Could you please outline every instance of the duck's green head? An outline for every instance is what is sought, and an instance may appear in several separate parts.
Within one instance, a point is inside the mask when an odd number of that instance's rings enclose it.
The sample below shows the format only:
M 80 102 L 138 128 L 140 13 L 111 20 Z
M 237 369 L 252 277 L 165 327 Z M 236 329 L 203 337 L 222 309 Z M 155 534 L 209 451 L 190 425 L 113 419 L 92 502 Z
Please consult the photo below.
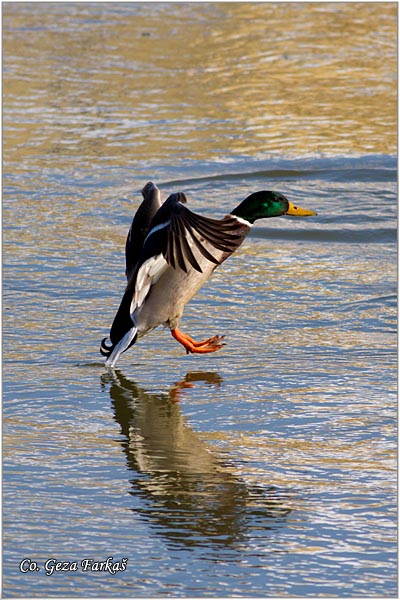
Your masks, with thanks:
M 287 215 L 298 216 L 313 216 L 317 214 L 316 212 L 298 207 L 293 204 L 282 194 L 272 191 L 260 191 L 250 195 L 240 204 L 233 210 L 231 214 L 246 220 L 252 224 L 258 219 Z

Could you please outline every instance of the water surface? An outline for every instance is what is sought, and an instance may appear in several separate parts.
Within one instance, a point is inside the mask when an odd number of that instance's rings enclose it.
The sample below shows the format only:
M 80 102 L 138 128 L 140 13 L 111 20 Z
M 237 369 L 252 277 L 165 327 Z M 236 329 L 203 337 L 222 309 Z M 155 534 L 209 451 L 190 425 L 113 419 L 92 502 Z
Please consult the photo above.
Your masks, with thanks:
M 8 597 L 113 597 L 396 596 L 396 55 L 396 5 L 392 3 L 334 4 L 7 3 L 3 5 L 4 123 L 3 198 L 3 458 L 3 596 Z M 196 338 L 225 333 L 227 345 L 215 355 L 189 356 L 161 327 L 121 357 L 115 372 L 107 372 L 97 348 L 107 333 L 124 288 L 123 243 L 144 182 L 154 179 L 164 192 L 186 191 L 192 210 L 220 218 L 252 191 L 277 188 L 295 202 L 318 211 L 318 218 L 259 221 L 238 253 L 224 264 L 186 309 L 182 327 Z M 128 559 L 125 572 L 57 572 L 47 577 L 43 565 L 47 559 L 102 561 Z M 41 571 L 22 574 L 18 567 L 25 557 L 37 562 Z

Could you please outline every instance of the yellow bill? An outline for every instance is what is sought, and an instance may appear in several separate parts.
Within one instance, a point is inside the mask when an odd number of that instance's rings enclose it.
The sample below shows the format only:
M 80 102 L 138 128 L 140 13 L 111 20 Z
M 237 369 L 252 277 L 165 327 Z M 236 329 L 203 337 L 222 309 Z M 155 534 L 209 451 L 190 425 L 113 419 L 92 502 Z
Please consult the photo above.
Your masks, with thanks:
M 288 209 L 285 213 L 285 214 L 293 216 L 314 216 L 318 214 L 314 211 L 295 206 L 295 205 L 289 201 L 289 205 Z

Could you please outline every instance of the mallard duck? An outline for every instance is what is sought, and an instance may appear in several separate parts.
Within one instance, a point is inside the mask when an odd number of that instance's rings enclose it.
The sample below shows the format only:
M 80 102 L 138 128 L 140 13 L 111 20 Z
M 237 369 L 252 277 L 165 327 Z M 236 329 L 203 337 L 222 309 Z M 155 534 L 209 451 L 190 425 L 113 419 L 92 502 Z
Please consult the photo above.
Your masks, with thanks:
M 160 189 L 150 181 L 142 190 L 143 200 L 135 215 L 127 237 L 125 249 L 127 286 L 110 331 L 111 344 L 107 344 L 107 337 L 101 341 L 100 353 L 107 357 L 106 366 L 113 367 L 121 354 L 142 337 L 160 325 L 168 326 L 173 337 L 185 347 L 187 353 L 208 353 L 218 351 L 224 344 L 224 336 L 216 335 L 198 343 L 178 328 L 185 306 L 210 276 L 216 267 L 224 262 L 242 243 L 256 220 L 284 215 L 303 216 L 317 215 L 314 211 L 303 209 L 294 205 L 282 194 L 272 191 L 259 191 L 251 194 L 236 207 L 230 214 L 219 220 L 206 217 L 194 213 L 185 206 L 187 199 L 183 192 L 171 194 L 162 204 Z

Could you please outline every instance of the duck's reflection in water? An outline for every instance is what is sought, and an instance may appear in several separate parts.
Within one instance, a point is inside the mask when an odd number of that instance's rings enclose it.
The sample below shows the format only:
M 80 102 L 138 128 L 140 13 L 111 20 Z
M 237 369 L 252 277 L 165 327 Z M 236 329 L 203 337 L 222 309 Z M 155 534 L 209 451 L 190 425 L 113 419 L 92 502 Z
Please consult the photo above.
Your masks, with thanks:
M 219 544 L 228 546 L 245 538 L 249 530 L 267 530 L 282 526 L 288 513 L 287 500 L 275 487 L 252 487 L 239 477 L 210 450 L 187 424 L 177 401 L 181 388 L 192 387 L 197 380 L 213 385 L 221 385 L 222 379 L 215 373 L 188 373 L 182 381 L 174 385 L 168 393 L 149 393 L 116 370 L 102 377 L 102 385 L 109 387 L 116 420 L 120 425 L 126 440 L 122 442 L 129 468 L 133 473 L 131 494 L 137 498 L 137 505 L 133 510 L 146 518 L 153 527 L 169 541 L 188 547 L 202 545 Z

